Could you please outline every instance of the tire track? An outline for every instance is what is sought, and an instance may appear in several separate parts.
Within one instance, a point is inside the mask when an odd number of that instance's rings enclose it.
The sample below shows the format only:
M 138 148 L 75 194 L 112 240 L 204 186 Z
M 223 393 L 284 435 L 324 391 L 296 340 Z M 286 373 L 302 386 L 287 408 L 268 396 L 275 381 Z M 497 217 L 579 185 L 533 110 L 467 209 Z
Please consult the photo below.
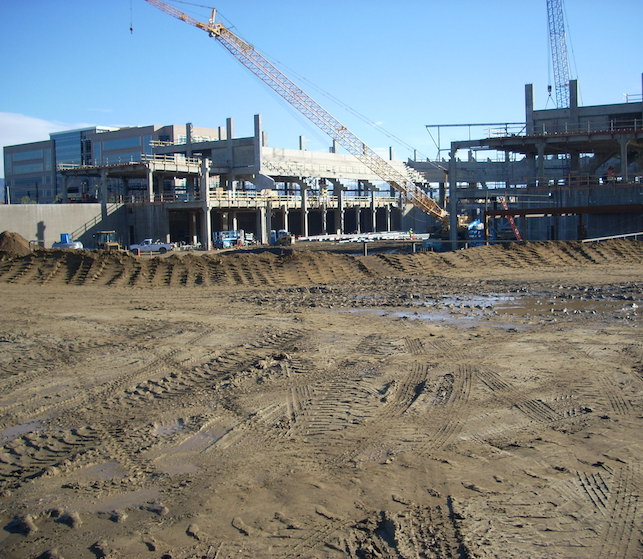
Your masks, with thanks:
M 616 469 L 610 489 L 610 499 L 607 505 L 608 524 L 600 537 L 596 547 L 598 557 L 609 559 L 627 559 L 640 557 L 643 550 L 641 543 L 641 532 L 642 520 L 639 510 L 639 492 L 641 485 L 640 464 L 631 464 Z
M 517 390 L 513 386 L 502 379 L 497 373 L 487 370 L 481 370 L 478 375 L 480 379 L 489 389 L 494 396 L 503 402 L 511 409 L 515 409 L 533 422 L 550 424 L 570 419 L 591 411 L 590 409 L 576 403 L 575 399 L 562 396 L 553 399 L 553 405 L 541 399 L 536 398 L 526 399 L 523 393 Z
M 86 456 L 94 456 L 101 443 L 100 432 L 96 428 L 90 426 L 76 429 L 52 430 L 43 430 L 26 434 L 3 445 L 0 451 L 0 490 L 13 490 L 34 479 L 47 475 L 54 475 L 63 470 L 68 471 L 74 464 L 82 462 Z

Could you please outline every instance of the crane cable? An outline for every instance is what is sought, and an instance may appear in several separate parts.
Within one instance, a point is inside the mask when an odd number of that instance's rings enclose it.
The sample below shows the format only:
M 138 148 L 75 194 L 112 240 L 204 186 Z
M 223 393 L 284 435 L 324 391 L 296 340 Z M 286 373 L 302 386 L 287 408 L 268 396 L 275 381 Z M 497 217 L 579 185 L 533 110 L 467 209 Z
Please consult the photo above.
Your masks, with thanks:
M 429 158 L 416 148 L 403 140 L 377 123 L 310 80 L 303 75 L 287 65 L 278 60 L 268 56 L 253 45 L 254 50 L 273 64 L 277 68 L 281 67 L 297 77 L 302 81 L 306 83 L 325 97 L 338 105 L 351 114 L 355 116 L 383 135 L 395 141 L 408 150 L 417 154 L 420 158 L 429 160 Z M 172 2 L 201 8 L 214 9 L 214 7 L 185 0 L 172 0 Z M 217 15 L 227 23 L 226 27 L 232 31 L 237 27 L 217 9 Z M 236 35 L 250 44 L 240 33 L 235 32 Z

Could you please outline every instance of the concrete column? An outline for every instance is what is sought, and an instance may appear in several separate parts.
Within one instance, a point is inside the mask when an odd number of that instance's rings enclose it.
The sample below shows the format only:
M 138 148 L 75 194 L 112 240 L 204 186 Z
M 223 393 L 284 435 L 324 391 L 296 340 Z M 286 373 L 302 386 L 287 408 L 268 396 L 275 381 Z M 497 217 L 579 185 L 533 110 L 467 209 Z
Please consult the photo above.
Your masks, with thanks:
M 361 218 L 360 220 L 361 214 L 361 210 L 360 206 L 356 206 L 355 210 L 356 214 L 356 231 L 357 233 L 361 233 Z
M 188 227 L 189 238 L 192 245 L 196 244 L 198 240 L 197 229 L 197 212 L 190 212 L 189 216 Z
M 307 192 L 304 183 L 300 183 L 301 189 L 301 196 L 302 204 L 301 208 L 302 212 L 302 228 L 301 226 L 303 236 L 308 236 L 309 232 L 308 213 L 309 212 L 307 204 Z
M 255 173 L 260 173 L 262 165 L 262 159 L 261 148 L 263 144 L 262 128 L 261 115 L 255 113 L 254 118 L 254 163 Z
M 327 226 L 327 208 L 325 202 L 322 206 L 321 218 L 322 220 L 321 226 L 322 228 L 322 234 L 326 234 L 328 233 Z
M 233 230 L 238 230 L 238 220 L 237 213 L 236 211 L 232 211 L 231 213 L 230 211 L 230 229 Z
M 578 106 L 578 87 L 577 80 L 570 80 L 568 84 L 569 90 L 570 105 L 569 110 L 569 120 L 575 125 L 574 129 L 578 131 L 578 125 L 580 124 Z
M 186 157 L 191 158 L 193 152 L 192 148 L 193 138 L 193 123 L 186 123 Z
M 287 206 L 283 206 L 283 219 L 284 229 L 288 231 L 290 231 L 289 222 L 289 210 Z
M 454 250 L 457 248 L 457 161 L 456 159 L 457 149 L 452 147 L 450 154 L 448 180 L 449 178 L 449 225 L 450 229 L 449 234 L 449 238 L 451 242 L 451 249 Z
M 233 171 L 235 166 L 233 146 L 232 140 L 234 136 L 234 123 L 232 118 L 226 118 L 226 132 L 225 155 L 225 164 L 228 168 L 228 174 L 226 177 L 228 181 L 228 186 L 233 183 L 234 178 Z
M 628 137 L 622 137 L 619 139 L 620 149 L 620 155 L 621 167 L 620 172 L 624 182 L 629 182 L 627 159 L 627 153 Z
M 210 207 L 205 206 L 202 210 L 203 214 L 202 227 L 202 245 L 204 250 L 210 250 L 212 240 L 211 221 Z
M 527 135 L 533 135 L 534 131 L 533 106 L 533 84 L 525 84 L 525 113 L 526 131 Z
M 200 171 L 199 178 L 199 199 L 203 201 L 207 204 L 209 201 L 209 179 L 210 159 L 206 158 L 203 158 Z
M 147 202 L 150 203 L 154 202 L 154 177 L 153 170 L 150 163 L 147 169 Z
M 344 194 L 343 190 L 339 190 L 337 194 L 338 202 L 338 207 L 336 211 L 336 218 L 335 222 L 336 228 L 340 234 L 345 234 L 345 205 Z
M 107 214 L 107 170 L 101 170 L 100 183 L 100 196 L 101 212 L 101 216 L 103 220 L 107 219 L 108 215 Z
M 270 240 L 270 233 L 273 228 L 272 225 L 272 204 L 269 200 L 266 202 L 265 219 L 265 228 L 267 233 L 268 243 Z
M 301 151 L 305 151 L 306 149 L 306 140 L 304 136 L 302 135 L 303 136 L 299 136 L 299 148 Z
M 389 232 L 391 231 L 391 209 L 390 205 L 386 205 L 386 231 Z
M 269 240 L 268 236 L 269 232 L 266 227 L 266 207 L 261 207 L 257 209 L 257 222 L 258 242 L 261 244 L 268 244 Z
M 375 193 L 374 189 L 371 192 L 371 230 L 372 232 L 376 232 L 377 228 L 376 216 Z
M 544 186 L 545 172 L 545 146 L 544 141 L 539 141 L 537 145 L 538 154 L 537 159 L 537 180 L 538 186 Z

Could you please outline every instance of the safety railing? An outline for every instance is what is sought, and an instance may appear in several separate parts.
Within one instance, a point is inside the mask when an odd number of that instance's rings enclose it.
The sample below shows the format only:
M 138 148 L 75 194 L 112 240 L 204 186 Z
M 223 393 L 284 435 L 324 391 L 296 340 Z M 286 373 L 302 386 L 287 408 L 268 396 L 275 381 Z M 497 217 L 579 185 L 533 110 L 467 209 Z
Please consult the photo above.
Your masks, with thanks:
M 265 206 L 269 202 L 276 207 L 283 205 L 302 207 L 302 195 L 288 195 L 279 193 L 220 191 L 209 191 L 208 196 L 208 203 L 217 206 L 228 205 L 232 206 L 253 207 Z M 151 202 L 157 203 L 162 202 L 168 203 L 175 202 L 203 202 L 200 191 L 178 190 L 165 192 L 161 194 L 155 193 Z M 373 200 L 370 196 L 343 196 L 343 204 L 347 207 L 369 207 L 374 200 L 376 206 L 394 205 L 399 200 L 395 197 L 387 196 L 375 196 Z M 328 195 L 307 195 L 306 200 L 306 205 L 311 208 L 319 208 L 324 206 L 339 207 L 339 197 Z M 135 204 L 140 203 L 150 203 L 149 196 L 145 190 L 131 191 L 123 198 L 123 202 Z
M 145 162 L 149 162 L 170 163 L 180 165 L 201 165 L 201 158 L 188 157 L 177 154 L 141 154 L 141 161 Z
M 528 133 L 526 125 L 518 125 L 489 128 L 487 131 L 489 138 L 517 136 L 548 135 L 594 134 L 633 131 L 643 131 L 643 119 L 612 119 L 608 122 L 603 121 L 599 122 L 586 121 L 577 123 L 549 121 L 536 124 L 532 132 Z

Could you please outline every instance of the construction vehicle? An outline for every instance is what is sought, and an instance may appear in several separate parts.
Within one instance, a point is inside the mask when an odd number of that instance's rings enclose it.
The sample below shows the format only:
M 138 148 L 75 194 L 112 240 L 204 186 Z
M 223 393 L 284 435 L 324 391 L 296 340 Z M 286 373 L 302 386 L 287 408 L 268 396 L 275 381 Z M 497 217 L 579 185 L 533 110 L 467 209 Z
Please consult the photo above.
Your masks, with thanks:
M 207 33 L 218 41 L 240 62 L 296 109 L 371 170 L 375 174 L 388 184 L 414 206 L 438 220 L 443 227 L 448 227 L 449 214 L 434 201 L 426 192 L 374 151 L 320 105 L 249 44 L 220 23 L 215 23 L 216 11 L 214 9 L 208 23 L 201 22 L 160 0 L 145 0 L 149 3 L 168 14 Z
M 118 239 L 115 231 L 98 231 L 92 236 L 95 240 L 95 248 L 98 250 L 112 250 L 121 251 L 122 249 L 121 245 Z

